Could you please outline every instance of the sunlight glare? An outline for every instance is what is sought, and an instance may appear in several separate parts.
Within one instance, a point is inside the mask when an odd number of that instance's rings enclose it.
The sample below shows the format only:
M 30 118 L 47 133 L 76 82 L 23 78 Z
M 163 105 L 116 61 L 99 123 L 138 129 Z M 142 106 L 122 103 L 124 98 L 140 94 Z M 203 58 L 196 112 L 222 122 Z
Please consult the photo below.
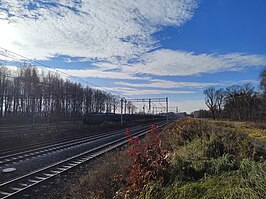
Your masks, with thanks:
M 14 25 L 6 21 L 1 21 L 0 19 L 0 28 L 1 26 L 0 35 L 0 46 L 9 50 L 12 50 L 13 45 L 14 47 L 14 42 L 16 37 L 15 32 Z

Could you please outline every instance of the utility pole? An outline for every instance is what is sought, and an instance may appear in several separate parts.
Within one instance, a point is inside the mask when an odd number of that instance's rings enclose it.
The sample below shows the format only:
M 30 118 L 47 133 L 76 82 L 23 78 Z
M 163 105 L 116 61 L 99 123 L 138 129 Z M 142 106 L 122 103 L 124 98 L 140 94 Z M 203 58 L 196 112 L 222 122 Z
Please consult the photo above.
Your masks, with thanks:
M 125 101 L 125 105 L 124 112 L 126 116 L 126 110 L 127 106 L 126 108 L 127 102 L 126 98 Z
M 143 112 L 145 115 L 145 103 L 148 103 L 148 108 L 149 114 L 152 114 L 153 111 L 153 115 L 154 113 L 154 108 L 153 106 L 153 110 L 152 112 L 151 109 L 151 103 L 154 102 L 164 102 L 166 103 L 166 107 L 164 107 L 164 106 L 160 104 L 164 109 L 166 118 L 167 118 L 167 122 L 169 122 L 169 112 L 168 114 L 169 108 L 169 101 L 168 97 L 164 98 L 144 98 L 130 99 L 126 99 L 130 102 L 142 102 L 143 104 Z M 156 114 L 157 112 L 157 107 L 155 107 L 156 109 Z M 161 113 L 163 113 L 162 110 Z
M 123 124 L 123 98 L 121 98 L 121 127 Z
M 151 114 L 151 99 L 149 99 L 149 108 L 148 106 L 149 110 L 149 114 Z
M 166 107 L 167 121 L 167 125 L 169 121 L 168 114 L 168 97 L 166 97 Z

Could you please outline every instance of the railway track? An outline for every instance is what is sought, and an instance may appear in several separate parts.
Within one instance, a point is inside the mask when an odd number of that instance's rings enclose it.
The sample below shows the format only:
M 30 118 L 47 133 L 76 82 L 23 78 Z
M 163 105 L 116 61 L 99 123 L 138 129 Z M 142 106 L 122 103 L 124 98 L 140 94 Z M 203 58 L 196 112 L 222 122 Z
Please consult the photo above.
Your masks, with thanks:
M 47 124 L 29 125 L 20 125 L 4 126 L 0 126 L 0 136 L 8 136 L 15 135 L 28 134 L 43 131 L 51 131 L 68 129 L 74 127 L 78 126 L 80 124 L 62 124 L 58 123 L 60 124 Z
M 9 148 L 5 148 L 0 150 L 0 157 L 6 155 L 7 155 L 11 153 L 15 153 L 18 151 L 23 151 L 28 150 L 33 148 L 42 147 L 54 144 L 61 143 L 75 139 L 89 137 L 88 135 L 78 135 L 74 136 L 66 136 L 66 137 L 54 140 L 52 140 L 42 141 L 40 144 L 40 141 L 35 143 L 24 145 L 20 145 L 15 147 Z M 96 130 L 89 132 L 91 136 L 93 136 L 97 134 L 103 134 L 106 132 L 102 130 L 100 132 Z M 117 131 L 119 130 L 114 130 L 110 133 Z
M 96 136 L 100 134 L 102 135 L 107 134 L 112 134 L 116 132 L 120 132 L 125 130 L 121 130 L 115 129 L 117 130 L 114 130 L 106 132 L 106 130 L 101 130 L 99 133 L 99 130 L 94 130 L 89 132 L 90 135 L 82 134 L 84 135 L 69 136 L 62 138 L 54 140 L 50 140 L 40 142 L 40 141 L 35 143 L 13 147 L 12 148 L 8 148 L 0 149 L 0 158 L 3 156 L 18 152 L 24 151 L 32 149 L 37 148 L 48 146 L 50 145 L 63 143 L 69 141 L 75 140 L 77 139 L 88 138 L 92 136 Z M 140 126 L 144 126 L 142 125 L 138 125 L 136 126 L 129 127 L 132 129 L 137 128 Z M 145 125 L 148 125 L 152 124 L 155 122 L 150 122 Z
M 124 130 L 117 130 L 119 131 L 114 131 L 106 133 L 99 135 L 87 136 L 83 137 L 60 142 L 56 143 L 49 143 L 43 146 L 43 144 L 38 144 L 28 147 L 23 147 L 16 149 L 7 151 L 5 152 L 9 154 L 0 155 L 0 167 L 6 164 L 8 164 L 16 162 L 24 159 L 42 155 L 56 151 L 78 146 L 81 145 L 86 144 L 93 141 L 105 138 L 114 136 L 119 135 L 124 133 Z M 150 125 L 147 125 L 143 126 L 138 126 L 131 128 L 134 131 L 140 130 L 140 129 L 148 127 Z
M 21 193 L 42 183 L 53 178 L 58 175 L 76 167 L 89 161 L 96 157 L 97 157 L 103 154 L 116 148 L 126 144 L 128 142 L 124 136 L 120 138 L 113 141 L 108 142 L 102 145 L 95 147 L 90 150 L 69 158 L 32 172 L 25 175 L 21 176 L 0 184 L 0 198 L 2 199 L 7 198 L 11 198 L 17 196 Z M 142 137 L 150 131 L 145 128 L 144 129 L 138 130 L 134 133 L 132 135 L 136 137 Z M 165 123 L 160 123 L 157 127 L 161 128 L 167 124 Z

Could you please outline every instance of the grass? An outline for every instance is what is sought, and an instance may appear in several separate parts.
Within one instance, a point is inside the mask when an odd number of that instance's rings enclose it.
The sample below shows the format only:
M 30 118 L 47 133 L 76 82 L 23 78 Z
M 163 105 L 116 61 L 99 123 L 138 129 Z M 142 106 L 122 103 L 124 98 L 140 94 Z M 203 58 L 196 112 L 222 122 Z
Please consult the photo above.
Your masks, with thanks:
M 240 126 L 236 124 L 195 120 L 189 119 L 176 122 L 165 134 L 164 145 L 169 147 L 173 150 L 171 164 L 164 179 L 161 183 L 150 184 L 142 193 L 142 198 L 194 198 L 266 198 L 266 169 L 265 160 L 261 160 L 256 154 L 256 149 L 249 140 L 249 136 L 242 135 L 243 130 L 239 130 Z
M 160 189 L 161 189 L 160 195 L 155 195 L 159 192 L 153 192 L 155 193 L 149 197 L 152 198 L 217 198 L 266 198 L 265 191 L 266 186 L 265 181 L 265 166 L 261 163 L 255 163 L 254 161 L 247 159 L 243 159 L 240 163 L 240 168 L 236 170 L 233 166 L 233 162 L 229 161 L 225 156 L 219 160 L 213 161 L 209 164 L 214 167 L 215 171 L 216 172 L 210 171 L 214 174 L 209 174 L 198 180 L 190 180 L 186 181 L 176 178 L 171 184 L 167 186 L 161 185 Z
M 127 157 L 126 151 L 123 150 L 119 151 L 114 151 L 104 155 L 98 159 L 93 168 L 88 170 L 87 173 L 79 178 L 79 184 L 71 185 L 67 186 L 69 187 L 69 193 L 65 194 L 71 196 L 70 198 L 75 199 L 95 199 L 112 198 L 112 197 L 118 189 L 117 184 L 115 184 L 115 178 L 120 177 L 124 177 L 129 171 L 130 165 L 132 164 L 132 160 Z
M 266 161 L 259 155 L 249 138 L 263 139 L 265 131 L 263 124 L 258 129 L 253 123 L 246 123 L 222 122 L 192 119 L 183 119 L 175 122 L 162 132 L 160 145 L 156 147 L 153 153 L 166 151 L 171 155 L 159 157 L 167 157 L 167 166 L 162 167 L 156 166 L 161 169 L 159 177 L 151 180 L 145 180 L 144 186 L 136 192 L 127 180 L 127 179 L 137 165 L 139 170 L 145 162 L 142 160 L 141 164 L 136 164 L 136 159 L 129 158 L 126 153 L 128 149 L 111 153 L 103 157 L 99 163 L 95 167 L 96 169 L 89 171 L 88 174 L 80 178 L 80 184 L 72 188 L 70 192 L 73 198 L 136 198 L 155 199 L 167 198 L 171 199 L 176 198 L 184 199 L 203 198 L 255 198 L 266 198 Z M 145 155 L 145 150 L 141 157 L 147 157 L 147 163 L 150 163 L 150 157 Z M 140 142 L 148 146 L 148 139 L 144 140 Z M 148 171 L 151 165 L 147 164 L 145 172 Z M 143 179 L 138 174 L 138 180 Z M 154 167 L 151 171 L 156 174 Z
M 237 122 L 219 121 L 209 121 L 210 124 L 218 126 L 223 128 L 232 129 L 230 130 L 234 129 L 241 133 L 248 135 L 251 138 L 266 141 L 266 124 L 264 123 L 260 123 L 242 122 Z

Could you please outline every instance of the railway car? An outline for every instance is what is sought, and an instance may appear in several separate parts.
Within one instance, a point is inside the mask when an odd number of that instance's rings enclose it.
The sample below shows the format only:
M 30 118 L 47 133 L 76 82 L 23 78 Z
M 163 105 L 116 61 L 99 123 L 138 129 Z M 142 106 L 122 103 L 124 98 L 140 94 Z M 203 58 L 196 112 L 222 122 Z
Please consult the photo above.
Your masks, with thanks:
M 88 114 L 83 117 L 83 123 L 91 125 L 92 124 L 100 124 L 104 122 L 119 122 L 121 119 L 121 115 L 119 114 Z M 164 117 L 162 116 L 156 115 L 152 115 L 130 114 L 123 114 L 123 121 L 133 121 L 142 120 L 146 120 L 159 119 Z

